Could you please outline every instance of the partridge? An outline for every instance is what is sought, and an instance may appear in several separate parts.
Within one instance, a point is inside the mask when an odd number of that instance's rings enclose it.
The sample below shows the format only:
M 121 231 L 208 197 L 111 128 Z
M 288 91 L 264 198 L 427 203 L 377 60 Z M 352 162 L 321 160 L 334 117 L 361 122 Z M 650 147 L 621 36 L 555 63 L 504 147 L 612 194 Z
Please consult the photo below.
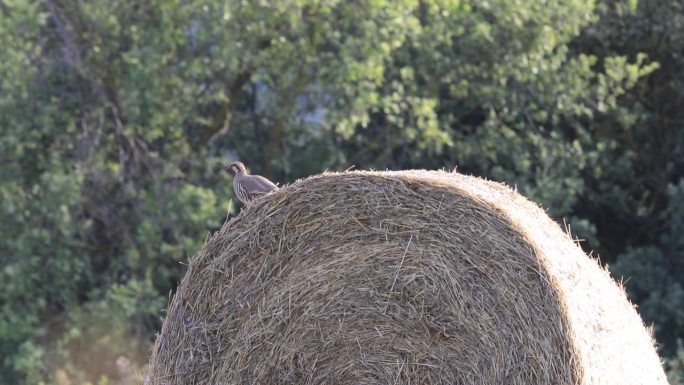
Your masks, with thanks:
M 258 175 L 249 175 L 246 170 L 245 165 L 241 162 L 234 162 L 228 165 L 229 170 L 235 173 L 233 181 L 233 185 L 236 196 L 245 206 L 258 197 L 278 189 L 278 187 L 268 179 Z

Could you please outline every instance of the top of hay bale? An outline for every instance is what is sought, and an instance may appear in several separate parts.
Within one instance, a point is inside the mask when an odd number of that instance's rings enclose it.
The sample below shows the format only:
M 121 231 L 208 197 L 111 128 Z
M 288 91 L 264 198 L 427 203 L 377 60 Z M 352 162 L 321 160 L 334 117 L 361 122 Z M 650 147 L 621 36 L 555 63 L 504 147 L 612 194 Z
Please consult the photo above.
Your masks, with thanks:
M 520 384 L 665 384 L 666 380 L 650 336 L 622 290 L 597 263 L 589 258 L 541 209 L 504 185 L 454 173 L 421 171 L 325 173 L 295 183 L 256 201 L 209 239 L 193 260 L 172 302 L 152 355 L 148 377 L 149 384 L 323 383 Z

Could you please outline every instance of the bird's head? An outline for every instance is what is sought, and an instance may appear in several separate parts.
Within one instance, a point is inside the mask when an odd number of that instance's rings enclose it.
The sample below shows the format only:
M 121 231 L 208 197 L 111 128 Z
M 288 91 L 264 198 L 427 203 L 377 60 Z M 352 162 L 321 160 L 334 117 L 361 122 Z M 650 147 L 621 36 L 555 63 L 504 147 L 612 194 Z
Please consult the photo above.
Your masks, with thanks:
M 246 169 L 243 163 L 238 161 L 231 163 L 227 166 L 229 170 L 233 172 L 236 175 L 240 173 L 246 173 Z

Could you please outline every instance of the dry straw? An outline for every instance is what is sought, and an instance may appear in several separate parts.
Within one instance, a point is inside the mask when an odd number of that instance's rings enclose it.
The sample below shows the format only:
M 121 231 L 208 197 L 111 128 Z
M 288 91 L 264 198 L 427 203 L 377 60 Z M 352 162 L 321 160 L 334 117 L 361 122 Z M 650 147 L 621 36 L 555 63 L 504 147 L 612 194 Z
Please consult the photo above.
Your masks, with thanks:
M 168 314 L 153 351 L 147 380 L 148 384 L 494 384 L 667 384 L 650 336 L 623 291 L 595 261 L 589 258 L 541 209 L 505 186 L 457 173 L 408 171 L 327 173 L 296 182 L 255 202 L 216 233 L 190 262 L 189 269 L 168 309 Z

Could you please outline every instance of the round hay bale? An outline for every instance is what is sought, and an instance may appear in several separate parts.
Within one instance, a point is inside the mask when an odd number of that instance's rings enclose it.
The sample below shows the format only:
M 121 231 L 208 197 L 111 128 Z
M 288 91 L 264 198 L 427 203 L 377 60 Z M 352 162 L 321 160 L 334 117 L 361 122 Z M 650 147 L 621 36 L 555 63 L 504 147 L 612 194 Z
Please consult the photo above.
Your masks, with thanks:
M 152 353 L 147 381 L 151 384 L 328 384 L 667 384 L 650 335 L 622 290 L 596 262 L 588 257 L 541 209 L 504 185 L 454 173 L 420 171 L 328 173 L 301 180 L 255 202 L 213 235 L 189 264 L 189 268 L 169 306 L 167 316 Z

